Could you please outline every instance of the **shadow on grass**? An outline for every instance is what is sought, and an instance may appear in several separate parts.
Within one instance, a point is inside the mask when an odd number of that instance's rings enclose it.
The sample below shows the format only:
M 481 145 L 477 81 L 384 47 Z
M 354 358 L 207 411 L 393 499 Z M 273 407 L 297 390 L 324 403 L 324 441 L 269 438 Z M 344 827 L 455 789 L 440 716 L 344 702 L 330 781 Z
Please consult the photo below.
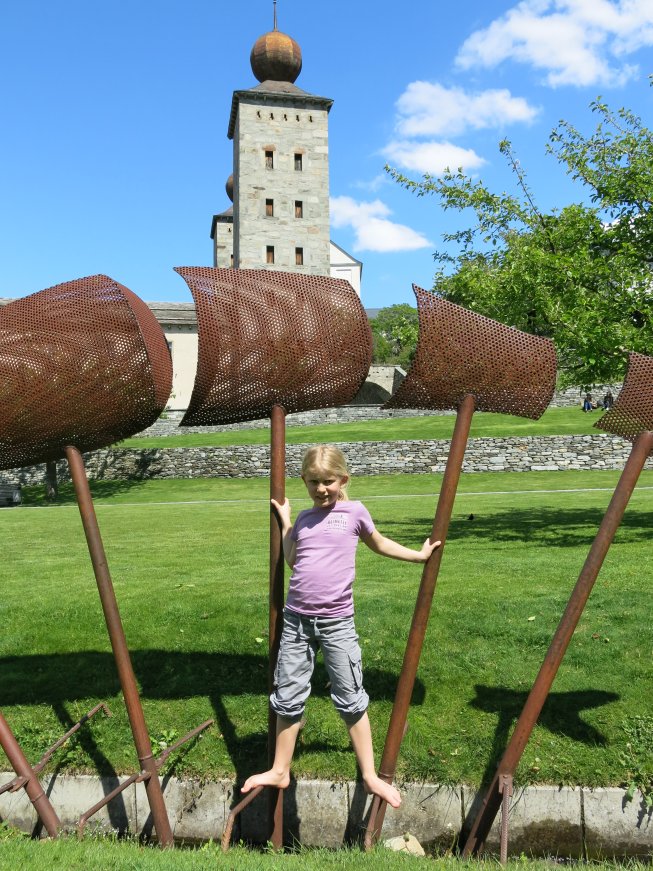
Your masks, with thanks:
M 475 685 L 476 696 L 467 704 L 471 707 L 484 712 L 499 715 L 493 739 L 492 748 L 482 777 L 481 786 L 467 810 L 460 836 L 460 846 L 464 845 L 483 804 L 487 788 L 493 780 L 508 743 L 512 728 L 522 712 L 530 691 L 516 691 L 508 687 Z M 585 690 L 568 692 L 549 692 L 536 723 L 550 732 L 592 746 L 605 746 L 607 741 L 604 735 L 581 718 L 582 711 L 606 705 L 621 699 L 617 693 L 599 690 Z
M 45 489 L 43 485 L 30 485 L 22 489 L 23 505 L 30 507 L 54 507 L 65 505 L 78 504 L 72 482 L 59 483 L 59 494 L 56 502 L 48 502 L 45 498 Z M 99 501 L 112 498 L 118 495 L 132 492 L 145 486 L 148 482 L 143 479 L 132 479 L 128 480 L 88 480 L 93 499 Z
M 511 508 L 503 510 L 494 510 L 489 514 L 477 513 L 472 509 L 471 514 L 453 514 L 447 542 L 467 542 L 474 539 L 502 543 L 524 542 L 535 547 L 576 547 L 585 545 L 589 548 L 597 533 L 605 512 L 598 508 L 572 508 L 542 506 L 528 509 Z M 651 511 L 628 508 L 614 539 L 620 544 L 650 541 Z M 395 537 L 409 546 L 419 546 L 432 527 L 433 518 L 394 520 L 381 524 L 385 534 Z
M 575 741 L 594 746 L 603 746 L 607 743 L 604 735 L 580 717 L 582 711 L 604 706 L 620 699 L 619 693 L 599 690 L 585 690 L 568 692 L 550 692 L 536 723 L 554 734 L 570 738 Z M 508 687 L 495 687 L 476 685 L 476 696 L 469 703 L 470 707 L 488 713 L 494 713 L 499 715 L 493 741 L 492 751 L 483 780 L 484 784 L 491 781 L 504 750 L 512 727 L 522 711 L 530 691 L 516 691 Z
M 131 659 L 143 700 L 180 700 L 207 696 L 214 711 L 218 729 L 223 738 L 235 770 L 235 782 L 238 787 L 250 774 L 267 768 L 267 733 L 238 736 L 238 729 L 228 714 L 224 699 L 240 695 L 259 695 L 261 710 L 267 710 L 267 657 L 261 656 L 195 652 L 187 653 L 153 649 L 132 652 Z M 0 658 L 0 708 L 24 705 L 50 705 L 61 723 L 63 732 L 74 725 L 65 703 L 78 700 L 106 700 L 120 694 L 120 686 L 113 657 L 110 653 L 88 652 L 10 657 Z M 118 773 L 101 746 L 94 738 L 92 729 L 82 729 L 76 734 L 79 745 L 104 779 L 106 792 L 118 785 Z M 372 668 L 365 670 L 365 686 L 374 700 L 393 700 L 398 675 Z M 320 660 L 316 665 L 312 684 L 314 697 L 328 697 L 328 674 Z M 121 831 L 126 828 L 127 813 L 120 797 L 111 803 L 108 810 L 112 826 Z M 298 742 L 296 756 L 335 749 L 328 741 Z M 288 789 L 285 803 L 288 819 L 299 825 L 293 785 Z M 414 705 L 423 704 L 425 685 L 417 679 L 412 699 Z M 363 797 L 356 805 L 362 815 Z M 239 791 L 235 790 L 234 803 L 239 800 Z M 168 723 L 165 728 L 174 728 L 175 723 Z M 298 836 L 295 830 L 288 837 Z

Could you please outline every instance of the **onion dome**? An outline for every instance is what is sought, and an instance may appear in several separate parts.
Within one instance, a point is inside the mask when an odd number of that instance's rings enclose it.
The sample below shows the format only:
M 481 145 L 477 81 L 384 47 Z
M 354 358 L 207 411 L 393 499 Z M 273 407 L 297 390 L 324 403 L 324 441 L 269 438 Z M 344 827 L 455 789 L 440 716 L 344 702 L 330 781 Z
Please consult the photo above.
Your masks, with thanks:
M 231 202 L 233 202 L 234 184 L 233 172 L 228 178 L 225 185 L 226 192 Z
M 250 59 L 252 70 L 259 82 L 273 81 L 294 83 L 301 71 L 302 65 L 301 49 L 296 41 L 286 34 L 279 31 L 275 29 L 259 37 L 252 48 Z

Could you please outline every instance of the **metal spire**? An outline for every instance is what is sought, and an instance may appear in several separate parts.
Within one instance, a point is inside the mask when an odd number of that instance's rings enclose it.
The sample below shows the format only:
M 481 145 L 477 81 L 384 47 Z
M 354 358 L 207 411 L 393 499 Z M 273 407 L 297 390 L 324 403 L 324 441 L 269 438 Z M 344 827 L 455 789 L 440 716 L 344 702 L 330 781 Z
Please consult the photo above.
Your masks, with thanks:
M 277 0 L 273 0 L 273 30 L 277 32 Z

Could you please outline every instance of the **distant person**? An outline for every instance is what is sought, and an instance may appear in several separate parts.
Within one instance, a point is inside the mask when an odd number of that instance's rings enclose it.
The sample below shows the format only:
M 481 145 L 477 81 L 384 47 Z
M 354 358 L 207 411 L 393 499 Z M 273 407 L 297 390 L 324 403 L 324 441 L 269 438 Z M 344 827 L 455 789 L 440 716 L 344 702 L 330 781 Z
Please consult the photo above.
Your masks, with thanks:
M 603 409 L 608 410 L 612 408 L 614 403 L 613 395 L 609 389 L 604 396 L 602 401 Z
M 242 786 L 242 793 L 264 784 L 284 789 L 290 784 L 290 766 L 307 699 L 317 651 L 321 648 L 330 680 L 331 698 L 349 731 L 366 791 L 377 795 L 393 807 L 398 807 L 401 800 L 397 789 L 377 776 L 374 763 L 371 733 L 367 710 L 369 698 L 363 687 L 360 648 L 354 624 L 354 605 L 352 593 L 356 547 L 360 538 L 376 554 L 415 563 L 425 563 L 441 542 L 427 539 L 419 550 L 410 549 L 380 535 L 363 503 L 349 500 L 345 489 L 350 477 L 342 451 L 332 446 L 320 445 L 308 449 L 304 457 L 301 475 L 314 506 L 299 513 L 293 526 L 288 499 L 281 503 L 271 500 L 281 522 L 284 557 L 293 570 L 290 580 L 271 703 L 277 715 L 275 755 L 272 769 L 249 777 Z
M 592 394 L 587 393 L 583 401 L 583 406 L 582 408 L 583 412 L 590 412 L 596 407 L 593 405 Z

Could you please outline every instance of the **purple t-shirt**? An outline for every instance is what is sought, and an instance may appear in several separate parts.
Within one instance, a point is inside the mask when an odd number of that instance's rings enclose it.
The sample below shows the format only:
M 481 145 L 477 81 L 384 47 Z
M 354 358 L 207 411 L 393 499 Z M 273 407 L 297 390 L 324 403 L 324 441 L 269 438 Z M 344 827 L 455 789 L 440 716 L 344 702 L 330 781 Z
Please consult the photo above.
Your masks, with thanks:
M 311 616 L 334 617 L 345 617 L 354 615 L 354 607 L 352 590 L 355 573 L 355 554 L 360 534 L 371 534 L 375 528 L 371 516 L 363 504 L 357 501 L 342 501 L 329 508 L 313 508 L 300 512 L 291 531 L 291 537 L 296 543 L 296 558 L 289 584 L 286 606 L 289 610 Z

